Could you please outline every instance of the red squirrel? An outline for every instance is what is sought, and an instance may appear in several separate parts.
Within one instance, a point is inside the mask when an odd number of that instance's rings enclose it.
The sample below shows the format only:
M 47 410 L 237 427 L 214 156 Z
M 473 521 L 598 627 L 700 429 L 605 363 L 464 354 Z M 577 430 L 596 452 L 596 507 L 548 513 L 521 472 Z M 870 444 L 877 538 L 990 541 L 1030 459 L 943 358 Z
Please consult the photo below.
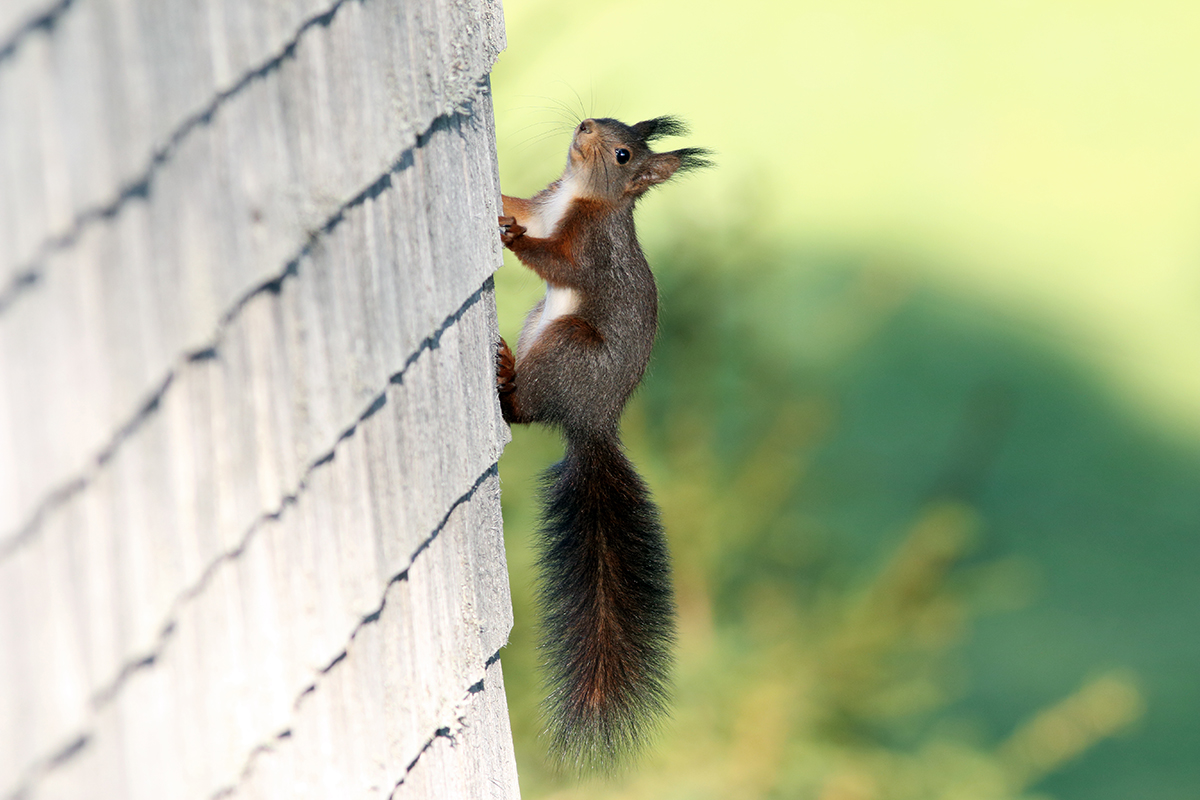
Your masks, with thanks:
M 546 472 L 539 546 L 540 600 L 544 619 L 542 639 L 550 689 L 546 705 L 551 751 L 562 761 L 580 768 L 615 766 L 643 747 L 648 732 L 666 712 L 675 615 L 668 551 L 657 508 L 619 441 L 619 419 L 647 366 L 657 327 L 657 289 L 635 232 L 633 208 L 645 191 L 678 173 L 710 165 L 707 150 L 692 147 L 656 154 L 648 145 L 658 138 L 685 134 L 685 125 L 673 117 L 658 117 L 629 126 L 613 119 L 586 119 L 575 128 L 564 174 L 531 199 L 502 196 L 501 241 L 547 284 L 547 294 L 526 317 L 515 357 L 503 339 L 499 342 L 497 381 L 503 416 L 509 424 L 538 422 L 560 428 L 565 440 L 565 458 Z

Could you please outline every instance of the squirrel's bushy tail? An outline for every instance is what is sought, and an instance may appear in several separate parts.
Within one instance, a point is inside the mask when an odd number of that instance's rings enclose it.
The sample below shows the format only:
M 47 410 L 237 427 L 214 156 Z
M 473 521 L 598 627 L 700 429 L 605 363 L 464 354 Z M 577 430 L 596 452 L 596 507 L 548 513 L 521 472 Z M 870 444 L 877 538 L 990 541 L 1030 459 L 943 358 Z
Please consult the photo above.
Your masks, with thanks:
M 546 472 L 545 509 L 540 541 L 541 599 L 544 615 L 543 643 L 550 687 L 547 708 L 551 748 L 564 763 L 581 768 L 611 768 L 639 749 L 648 732 L 666 711 L 675 615 L 666 542 L 656 508 L 645 485 L 625 456 L 616 434 L 571 436 L 568 432 L 565 458 Z

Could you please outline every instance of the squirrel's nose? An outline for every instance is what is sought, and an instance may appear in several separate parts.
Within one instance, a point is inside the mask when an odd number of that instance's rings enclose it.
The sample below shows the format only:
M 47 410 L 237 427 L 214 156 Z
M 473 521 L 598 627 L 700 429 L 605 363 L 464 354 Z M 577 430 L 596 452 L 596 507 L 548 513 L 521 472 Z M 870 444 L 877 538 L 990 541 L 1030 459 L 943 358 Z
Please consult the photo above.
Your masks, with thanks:
M 594 121 L 595 120 L 589 119 L 581 121 L 578 127 L 578 132 L 586 134 L 591 132 Z

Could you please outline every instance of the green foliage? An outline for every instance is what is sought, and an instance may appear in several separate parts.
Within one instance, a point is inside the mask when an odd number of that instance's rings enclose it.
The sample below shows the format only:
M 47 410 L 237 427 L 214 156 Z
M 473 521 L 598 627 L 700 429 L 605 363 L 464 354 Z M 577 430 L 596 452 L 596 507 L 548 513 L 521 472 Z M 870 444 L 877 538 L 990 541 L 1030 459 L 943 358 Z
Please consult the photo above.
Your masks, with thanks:
M 617 784 L 561 781 L 545 772 L 536 716 L 537 683 L 527 546 L 533 528 L 532 477 L 560 453 L 554 435 L 518 430 L 501 464 L 518 624 L 504 659 L 526 797 L 562 794 L 644 797 L 996 797 L 1036 791 L 1065 800 L 1166 800 L 1195 796 L 1200 785 L 1200 580 L 1200 449 L 1195 200 L 1200 114 L 1176 98 L 1194 95 L 1200 13 L 1176 3 L 985 4 L 825 2 L 575 4 L 533 0 L 505 6 L 509 48 L 492 74 L 504 191 L 528 197 L 559 174 L 570 128 L 584 115 L 638 119 L 678 113 L 695 133 L 670 145 L 712 147 L 718 165 L 648 197 L 639 210 L 639 234 L 660 280 L 662 323 L 654 361 L 625 429 L 634 458 L 663 502 L 677 568 L 682 618 L 676 720 L 664 730 L 658 755 Z M 945 554 L 907 617 L 867 613 L 895 565 L 924 552 L 917 530 L 953 518 L 963 534 Z M 498 279 L 502 326 L 510 339 L 541 289 L 529 271 L 510 266 Z M 1137 711 L 1125 668 L 1136 673 L 1146 712 L 1123 736 L 1097 740 Z
M 530 678 L 529 596 L 521 595 L 517 615 L 524 630 L 504 656 L 514 714 L 525 797 L 777 797 L 1013 800 L 1026 797 L 1029 784 L 1138 716 L 1142 700 L 1133 683 L 1122 675 L 1104 675 L 1028 722 L 999 745 L 982 745 L 965 725 L 938 714 L 963 683 L 952 652 L 971 622 L 972 598 L 983 584 L 1005 581 L 1004 570 L 988 564 L 963 571 L 959 562 L 976 536 L 974 513 L 953 501 L 929 503 L 886 564 L 864 583 L 837 569 L 826 548 L 784 511 L 785 500 L 802 467 L 794 454 L 805 449 L 816 426 L 801 408 L 786 413 L 733 475 L 715 462 L 700 436 L 696 447 L 675 453 L 652 472 L 669 530 L 674 533 L 681 628 L 676 713 L 654 758 L 620 782 L 583 782 L 547 772 L 531 711 L 540 690 Z M 524 557 L 517 575 L 528 577 Z
M 666 242 L 651 256 L 662 281 L 661 337 L 645 387 L 627 413 L 623 432 L 632 456 L 654 489 L 672 542 L 680 617 L 676 707 L 651 757 L 616 781 L 557 776 L 546 765 L 536 708 L 542 692 L 538 677 L 529 539 L 536 522 L 535 477 L 561 450 L 552 432 L 518 429 L 501 465 L 517 626 L 503 660 L 525 797 L 794 797 L 832 800 L 934 798 L 997 800 L 1042 796 L 1050 776 L 1143 715 L 1142 684 L 1121 663 L 1139 663 L 1137 653 L 1038 664 L 1039 652 L 1056 646 L 1044 636 L 1044 585 L 1056 583 L 1035 561 L 1042 553 L 1012 547 L 1012 531 L 995 531 L 992 518 L 1009 518 L 1023 498 L 995 493 L 1046 458 L 1027 438 L 1052 424 L 1057 411 L 1043 394 L 1075 398 L 1073 425 L 1091 437 L 1089 416 L 1078 409 L 1104 404 L 1081 376 L 1039 352 L 1015 328 L 943 301 L 881 266 L 898 261 L 875 256 L 749 252 L 713 235 Z M 1052 676 L 1024 695 L 1007 694 L 1000 714 L 991 707 L 979 654 L 997 654 L 988 641 L 1019 642 L 1020 652 L 992 659 L 1019 673 Z M 1158 446 L 1142 445 L 1172 480 L 1163 496 L 1179 500 L 1194 458 L 1171 463 Z M 988 638 L 997 621 L 1017 618 L 1026 626 L 1014 636 Z M 1071 511 L 1065 509 L 1048 519 L 1061 536 L 1073 536 Z M 1107 464 L 1074 477 L 1113 486 Z M 513 281 L 530 283 L 513 269 L 499 278 L 502 297 Z M 519 315 L 502 308 L 506 332 L 519 324 Z M 1143 519 L 1174 535 L 1150 509 Z

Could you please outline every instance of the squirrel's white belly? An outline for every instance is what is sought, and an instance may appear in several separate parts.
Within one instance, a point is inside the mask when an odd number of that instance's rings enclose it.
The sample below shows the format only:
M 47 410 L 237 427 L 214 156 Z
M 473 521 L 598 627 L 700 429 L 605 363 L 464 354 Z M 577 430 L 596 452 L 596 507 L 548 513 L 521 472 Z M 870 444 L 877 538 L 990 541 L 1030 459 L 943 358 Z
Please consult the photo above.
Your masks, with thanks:
M 565 177 L 542 195 L 534 211 L 524 222 L 527 228 L 526 235 L 538 238 L 544 238 L 552 236 L 575 198 L 578 190 L 577 181 L 570 177 Z M 541 306 L 541 316 L 528 318 L 519 345 L 518 354 L 526 352 L 554 320 L 575 313 L 580 303 L 580 295 L 575 289 L 547 284 L 547 291 Z
M 538 333 L 557 318 L 571 314 L 577 310 L 579 303 L 579 294 L 575 289 L 564 287 L 558 287 L 547 285 L 547 291 L 544 302 L 541 318 L 538 324 Z
M 556 319 L 573 313 L 578 309 L 580 298 L 578 292 L 572 288 L 547 285 L 547 293 L 541 305 L 541 313 L 534 317 L 532 313 L 527 320 L 519 342 L 518 353 L 519 358 L 529 350 L 548 326 Z
M 541 196 L 533 212 L 523 222 L 527 229 L 526 235 L 538 238 L 546 238 L 552 236 L 578 194 L 578 182 L 573 178 L 563 178 L 552 189 Z

